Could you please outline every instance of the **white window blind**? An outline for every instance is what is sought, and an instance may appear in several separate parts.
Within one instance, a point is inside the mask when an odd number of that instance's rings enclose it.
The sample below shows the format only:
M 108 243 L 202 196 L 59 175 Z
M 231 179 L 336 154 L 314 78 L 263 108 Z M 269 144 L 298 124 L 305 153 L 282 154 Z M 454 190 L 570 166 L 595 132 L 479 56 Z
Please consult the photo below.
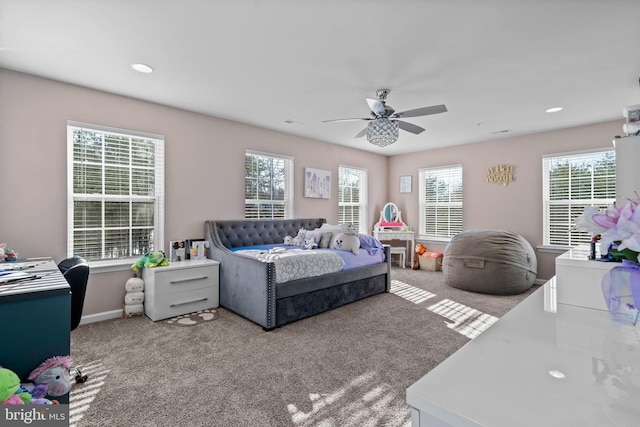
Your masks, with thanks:
M 358 229 L 360 233 L 368 233 L 367 217 L 368 203 L 367 197 L 368 189 L 367 179 L 369 173 L 364 169 L 340 165 L 338 175 L 338 221 L 342 224 L 351 224 Z
M 119 259 L 141 256 L 151 250 L 162 250 L 163 243 L 164 193 L 164 136 L 67 121 L 68 163 L 68 256 L 78 255 L 90 261 Z
M 429 237 L 449 238 L 462 231 L 463 223 L 463 174 L 462 165 L 452 165 L 438 168 L 425 168 L 419 170 L 419 181 L 420 234 Z
M 603 208 L 615 201 L 616 174 L 615 169 L 615 151 L 611 150 L 602 151 L 561 154 L 543 157 L 543 244 L 573 247 L 578 244 L 590 242 L 591 237 L 588 233 L 572 230 L 575 218 L 580 215 L 586 206 L 596 206 Z
M 256 152 L 247 150 L 245 154 L 245 219 L 288 219 L 293 217 L 293 157 Z

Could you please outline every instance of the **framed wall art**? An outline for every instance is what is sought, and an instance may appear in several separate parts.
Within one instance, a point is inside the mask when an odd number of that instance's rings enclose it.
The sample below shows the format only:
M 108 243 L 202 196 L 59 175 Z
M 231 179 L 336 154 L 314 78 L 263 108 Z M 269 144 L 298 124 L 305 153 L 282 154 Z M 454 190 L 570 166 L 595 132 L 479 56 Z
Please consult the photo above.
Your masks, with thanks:
M 330 199 L 331 193 L 331 171 L 306 167 L 304 175 L 304 197 L 326 199 Z
M 408 175 L 410 176 L 401 176 L 400 179 L 400 193 L 411 193 L 412 191 L 412 176 Z

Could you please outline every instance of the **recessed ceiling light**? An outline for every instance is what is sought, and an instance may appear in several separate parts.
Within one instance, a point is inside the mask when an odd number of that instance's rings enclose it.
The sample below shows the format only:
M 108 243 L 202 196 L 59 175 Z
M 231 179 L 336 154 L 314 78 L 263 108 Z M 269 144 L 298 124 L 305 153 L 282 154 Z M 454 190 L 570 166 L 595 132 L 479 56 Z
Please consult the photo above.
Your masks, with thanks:
M 135 64 L 131 64 L 131 66 L 134 70 L 139 72 L 142 73 L 151 73 L 153 72 L 153 68 L 148 65 L 140 63 L 133 63 Z
M 553 107 L 546 110 L 547 113 L 552 113 L 561 111 L 564 108 L 562 107 Z

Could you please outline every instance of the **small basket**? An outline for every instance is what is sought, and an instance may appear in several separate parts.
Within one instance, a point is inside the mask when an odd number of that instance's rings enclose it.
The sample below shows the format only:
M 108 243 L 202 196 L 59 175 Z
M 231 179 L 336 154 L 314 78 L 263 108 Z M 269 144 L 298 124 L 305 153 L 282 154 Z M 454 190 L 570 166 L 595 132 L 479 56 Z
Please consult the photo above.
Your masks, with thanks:
M 426 252 L 418 257 L 419 261 L 420 269 L 428 271 L 441 271 L 443 254 L 438 252 Z

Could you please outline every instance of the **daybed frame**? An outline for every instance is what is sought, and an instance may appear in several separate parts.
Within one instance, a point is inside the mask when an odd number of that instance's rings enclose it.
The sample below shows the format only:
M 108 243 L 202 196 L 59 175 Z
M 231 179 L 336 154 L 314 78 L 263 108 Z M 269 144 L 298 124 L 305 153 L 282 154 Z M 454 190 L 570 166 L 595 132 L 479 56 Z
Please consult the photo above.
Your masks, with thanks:
M 295 236 L 300 228 L 312 230 L 324 224 L 326 219 L 317 218 L 313 219 L 271 220 L 229 220 L 219 221 L 211 220 L 205 222 L 205 239 L 209 241 L 208 257 L 220 262 L 220 305 L 262 326 L 266 331 L 379 293 L 390 292 L 390 263 L 389 248 L 385 245 L 385 261 L 374 265 L 354 268 L 325 275 L 276 284 L 275 279 L 275 266 L 273 262 L 264 262 L 245 256 L 233 253 L 230 248 L 282 243 L 285 236 Z

